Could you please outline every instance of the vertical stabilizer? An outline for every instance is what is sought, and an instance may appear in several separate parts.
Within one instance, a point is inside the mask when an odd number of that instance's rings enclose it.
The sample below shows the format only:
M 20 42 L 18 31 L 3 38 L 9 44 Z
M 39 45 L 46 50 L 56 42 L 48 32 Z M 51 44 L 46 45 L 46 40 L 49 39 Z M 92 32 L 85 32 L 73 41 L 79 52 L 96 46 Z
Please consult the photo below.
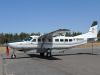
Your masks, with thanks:
M 80 38 L 84 38 L 89 39 L 90 38 L 97 39 L 98 28 L 97 21 L 94 21 L 89 29 L 89 31 L 87 33 L 76 36 L 74 37 Z
M 89 30 L 90 33 L 91 31 L 92 35 L 93 33 L 96 38 L 97 36 L 98 31 L 97 28 L 98 28 L 97 23 L 98 25 L 97 21 L 94 21 L 91 26 Z

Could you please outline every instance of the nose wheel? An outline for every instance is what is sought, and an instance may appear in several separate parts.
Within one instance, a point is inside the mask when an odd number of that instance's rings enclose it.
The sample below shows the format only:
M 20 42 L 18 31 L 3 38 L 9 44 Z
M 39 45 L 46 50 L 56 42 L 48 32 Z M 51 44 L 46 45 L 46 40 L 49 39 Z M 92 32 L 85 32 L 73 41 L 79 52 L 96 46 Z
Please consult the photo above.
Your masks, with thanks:
M 14 49 L 11 56 L 11 59 L 15 59 L 16 58 L 15 51 Z
M 15 59 L 16 57 L 15 53 L 14 55 L 13 53 L 11 56 L 11 59 Z

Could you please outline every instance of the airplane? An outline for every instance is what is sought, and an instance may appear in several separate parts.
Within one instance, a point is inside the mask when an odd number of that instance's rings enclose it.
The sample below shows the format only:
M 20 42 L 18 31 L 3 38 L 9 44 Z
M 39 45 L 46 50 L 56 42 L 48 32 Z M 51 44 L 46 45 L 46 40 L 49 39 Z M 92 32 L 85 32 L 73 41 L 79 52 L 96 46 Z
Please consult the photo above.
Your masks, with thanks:
M 21 50 L 25 52 L 32 51 L 37 51 L 35 52 L 40 53 L 40 56 L 44 56 L 51 57 L 52 55 L 52 51 L 55 50 L 57 51 L 60 50 L 71 48 L 75 46 L 85 44 L 89 42 L 91 40 L 95 41 L 97 40 L 97 36 L 98 28 L 97 21 L 94 21 L 91 26 L 88 32 L 84 34 L 82 34 L 75 36 L 65 36 L 66 31 L 68 31 L 68 29 L 60 29 L 43 35 L 34 35 L 24 39 L 23 41 L 19 42 L 17 42 L 7 43 L 6 48 L 7 55 L 9 55 L 9 48 L 12 49 L 12 53 L 11 58 L 14 58 L 12 59 L 16 58 L 16 56 L 15 51 L 18 50 L 20 51 Z

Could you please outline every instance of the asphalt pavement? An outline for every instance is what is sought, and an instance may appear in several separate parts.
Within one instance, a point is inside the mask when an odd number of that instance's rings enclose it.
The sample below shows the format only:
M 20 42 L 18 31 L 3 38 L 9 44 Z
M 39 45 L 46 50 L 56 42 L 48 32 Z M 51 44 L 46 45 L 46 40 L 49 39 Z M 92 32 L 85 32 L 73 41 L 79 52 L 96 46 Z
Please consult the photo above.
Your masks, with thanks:
M 53 57 L 49 58 L 43 57 L 41 57 L 37 54 L 29 55 L 25 54 L 22 52 L 16 52 L 17 58 L 15 59 L 10 59 L 10 57 L 8 57 L 4 54 L 0 54 L 0 75 L 100 75 L 100 47 L 95 47 L 93 51 L 92 48 L 75 48 L 67 50 L 63 53 L 64 52 L 60 53 L 53 53 Z

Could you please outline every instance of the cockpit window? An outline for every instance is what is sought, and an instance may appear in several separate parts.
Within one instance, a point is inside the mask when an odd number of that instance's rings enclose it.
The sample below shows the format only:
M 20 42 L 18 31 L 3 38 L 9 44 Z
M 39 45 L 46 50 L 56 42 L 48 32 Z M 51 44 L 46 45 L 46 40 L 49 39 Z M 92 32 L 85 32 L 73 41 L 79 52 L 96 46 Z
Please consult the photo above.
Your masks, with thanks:
M 32 42 L 36 42 L 36 39 L 33 39 Z
M 25 38 L 24 41 L 31 41 L 32 39 L 32 37 L 27 37 L 29 38 Z

